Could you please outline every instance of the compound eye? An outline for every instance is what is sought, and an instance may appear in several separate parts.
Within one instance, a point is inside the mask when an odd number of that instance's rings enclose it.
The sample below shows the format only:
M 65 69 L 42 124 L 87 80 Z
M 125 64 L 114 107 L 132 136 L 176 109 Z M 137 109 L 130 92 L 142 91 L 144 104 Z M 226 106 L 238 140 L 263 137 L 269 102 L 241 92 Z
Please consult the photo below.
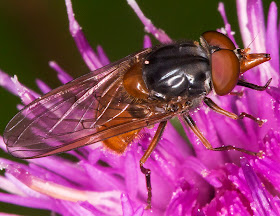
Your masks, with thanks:
M 236 48 L 232 41 L 225 35 L 221 33 L 214 31 L 208 31 L 204 33 L 203 32 L 202 36 L 208 44 L 208 45 L 213 46 L 219 47 L 220 49 L 224 49 L 235 50 Z
M 215 52 L 211 55 L 212 59 L 212 78 L 214 89 L 216 93 L 217 94 L 221 96 L 230 93 L 236 85 L 237 84 L 240 72 L 240 64 L 238 59 L 234 52 L 230 50 L 220 50 Z

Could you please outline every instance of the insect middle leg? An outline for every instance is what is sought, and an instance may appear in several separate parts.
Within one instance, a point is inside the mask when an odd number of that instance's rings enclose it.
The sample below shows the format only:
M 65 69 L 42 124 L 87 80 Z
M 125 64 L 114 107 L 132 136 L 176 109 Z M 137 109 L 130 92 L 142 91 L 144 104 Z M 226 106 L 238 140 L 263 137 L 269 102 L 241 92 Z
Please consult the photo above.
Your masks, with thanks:
M 265 121 L 261 120 L 260 119 L 253 116 L 244 112 L 243 112 L 238 115 L 236 115 L 236 114 L 223 109 L 213 102 L 210 98 L 206 97 L 204 99 L 204 103 L 210 108 L 214 111 L 218 113 L 226 116 L 236 120 L 239 119 L 243 119 L 244 117 L 249 118 L 256 122 L 261 127 Z
M 188 115 L 183 115 L 184 119 L 186 123 L 191 129 L 195 134 L 201 141 L 205 147 L 209 150 L 216 151 L 223 151 L 234 150 L 238 151 L 251 155 L 260 157 L 262 156 L 262 152 L 254 152 L 233 146 L 231 145 L 219 147 L 213 148 L 211 144 L 209 142 L 204 136 L 198 128 L 195 123 L 193 119 Z
M 144 154 L 140 160 L 140 166 L 141 172 L 145 175 L 146 179 L 146 184 L 148 195 L 147 200 L 147 204 L 146 209 L 150 209 L 151 207 L 152 192 L 151 181 L 151 171 L 143 166 L 147 159 L 148 159 L 155 148 L 161 137 L 166 126 L 167 122 L 168 121 L 164 121 L 160 123 L 154 136 L 152 140 Z

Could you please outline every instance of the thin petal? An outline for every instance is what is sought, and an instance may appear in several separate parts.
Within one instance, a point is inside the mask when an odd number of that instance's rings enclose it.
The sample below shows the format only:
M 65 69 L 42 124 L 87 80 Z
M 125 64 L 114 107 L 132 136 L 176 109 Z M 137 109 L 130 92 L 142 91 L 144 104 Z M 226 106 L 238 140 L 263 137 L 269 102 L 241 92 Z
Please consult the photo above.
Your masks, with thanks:
M 54 207 L 54 203 L 50 202 L 50 200 L 44 200 L 40 198 L 27 197 L 23 196 L 25 197 L 20 196 L 3 193 L 0 193 L 0 201 L 3 202 L 9 203 L 22 206 L 33 208 L 44 209 L 49 210 L 53 210 L 55 209 L 59 211 L 56 212 L 60 213 L 60 211 Z
M 133 153 L 131 152 L 127 152 L 125 159 L 124 166 L 124 171 L 126 179 L 125 184 L 126 182 L 126 187 L 129 194 L 132 199 L 135 199 L 137 195 L 137 190 L 135 190 L 135 185 L 138 185 L 138 174 L 137 170 L 139 166 Z
M 190 156 L 191 157 L 187 157 L 184 165 L 189 168 L 196 172 L 198 174 L 203 178 L 210 184 L 215 187 L 221 187 L 222 185 L 222 184 L 219 179 L 219 176 L 211 175 L 211 171 L 198 159 L 194 157 Z
M 166 33 L 162 30 L 155 27 L 151 21 L 151 20 L 146 17 L 141 10 L 138 5 L 136 1 L 134 0 L 127 0 L 128 3 L 132 8 L 135 12 L 136 14 L 144 25 L 145 26 L 145 30 L 149 33 L 153 34 L 155 38 L 161 42 L 162 43 L 169 43 L 172 41 Z
M 23 104 L 26 105 L 30 103 L 38 97 L 40 96 L 37 94 L 35 95 L 31 93 L 34 91 L 30 91 L 19 82 L 17 77 L 15 74 L 15 76 L 11 78 L 12 82 L 13 82 L 16 89 L 17 89 L 18 95 L 20 98 Z
M 249 27 L 248 29 L 249 16 L 248 18 L 247 8 L 248 0 L 236 0 L 237 10 L 237 12 L 239 24 L 240 29 L 242 38 L 243 39 L 243 43 L 245 46 L 250 44 L 252 41 L 251 33 Z
M 189 185 L 186 184 L 185 186 L 178 188 L 174 193 L 173 191 L 173 195 L 167 208 L 165 214 L 168 215 L 184 216 L 185 215 L 193 215 L 192 213 L 194 209 L 194 205 L 195 207 L 197 202 L 197 197 L 199 192 L 197 189 L 191 188 L 190 190 Z
M 257 176 L 246 158 L 241 158 L 240 163 L 241 161 L 241 166 L 247 183 L 252 195 L 254 202 L 255 208 L 259 215 L 279 215 L 276 211 L 275 213 L 275 208 L 271 202 L 264 188 L 261 184 Z
M 143 48 L 148 48 L 152 47 L 152 43 L 150 38 L 147 34 L 146 36 L 145 34 L 143 44 Z
M 54 61 L 50 61 L 49 64 L 49 66 L 57 72 L 58 79 L 60 80 L 62 84 L 65 84 L 73 80 L 73 78 L 66 72 Z
M 126 194 L 122 194 L 121 197 L 122 206 L 123 216 L 132 216 L 133 212 L 133 210 L 130 199 L 129 198 Z
M 272 57 L 272 59 L 270 61 L 270 63 L 275 70 L 279 70 L 279 45 L 277 27 L 278 17 L 277 10 L 277 6 L 275 2 L 271 2 L 268 14 L 267 22 L 266 39 L 267 37 L 266 43 L 267 51 Z
M 41 92 L 44 94 L 49 93 L 47 92 L 51 91 L 51 89 L 46 83 L 39 79 L 36 79 L 36 83 Z
M 39 178 L 30 174 L 25 170 L 19 167 L 14 170 L 10 164 L 8 171 L 12 175 L 31 189 L 33 190 L 33 193 L 38 193 L 42 194 L 41 196 L 45 195 L 56 199 L 60 199 L 66 201 L 76 202 L 81 201 L 87 201 L 93 205 L 101 211 L 105 213 L 118 214 L 121 212 L 120 205 L 119 196 L 120 198 L 120 192 L 116 191 L 96 192 L 97 191 L 80 190 L 70 187 L 66 187 L 62 185 L 49 181 Z M 107 206 L 106 210 L 103 206 Z
M 133 215 L 134 216 L 143 216 L 144 214 L 144 208 L 140 206 L 140 207 L 137 208 Z
M 91 204 L 89 202 L 85 201 L 83 202 L 79 202 L 79 206 L 89 211 L 90 211 L 91 214 L 90 215 L 94 216 L 98 215 L 99 216 L 106 216 L 108 215 L 104 214 L 96 208 Z M 80 213 L 79 211 L 78 213 Z M 81 216 L 83 216 L 82 214 Z
M 238 47 L 235 40 L 233 36 L 233 33 L 231 29 L 231 26 L 228 21 L 225 10 L 224 5 L 224 3 L 220 2 L 218 6 L 218 11 L 219 11 L 221 15 L 225 25 L 225 29 L 228 37 L 229 37 L 236 47 Z
M 11 77 L 7 74 L 0 70 L 0 86 L 1 86 L 13 94 L 20 97 L 25 105 L 26 104 L 27 104 L 34 100 L 36 98 L 40 96 L 40 95 L 34 92 L 33 90 L 29 89 L 23 85 L 18 81 L 17 76 Z
M 252 215 L 252 212 L 244 204 L 245 204 L 242 196 L 241 196 L 235 191 L 227 191 L 222 194 L 223 195 L 218 195 L 212 200 L 211 200 L 210 204 L 205 207 L 204 209 L 205 215 L 237 215 L 248 216 Z
M 95 52 L 93 51 L 83 33 L 81 28 L 79 24 L 75 19 L 73 11 L 72 6 L 71 0 L 65 0 L 65 4 L 66 4 L 69 22 L 69 26 L 70 32 L 73 38 L 74 39 L 78 49 L 80 51 L 82 58 L 83 56 L 84 61 L 90 70 L 93 71 L 103 66 Z
M 265 24 L 263 8 L 261 0 L 248 0 L 247 9 L 248 19 L 249 17 L 248 23 L 248 27 L 250 31 L 251 40 L 246 43 L 243 45 L 247 46 L 252 42 L 253 42 L 251 46 L 253 52 L 257 52 L 259 53 L 266 52 L 265 39 L 266 41 L 265 32 Z
M 98 56 L 102 65 L 106 65 L 110 63 L 110 61 L 108 57 L 102 47 L 103 46 L 98 45 L 97 48 Z

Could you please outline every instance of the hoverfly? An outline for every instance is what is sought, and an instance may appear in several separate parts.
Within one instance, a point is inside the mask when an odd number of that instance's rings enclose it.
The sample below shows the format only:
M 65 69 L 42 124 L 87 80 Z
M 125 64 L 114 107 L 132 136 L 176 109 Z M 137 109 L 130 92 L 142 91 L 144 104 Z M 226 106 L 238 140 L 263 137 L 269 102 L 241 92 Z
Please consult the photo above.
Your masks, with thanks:
M 123 153 L 131 141 L 135 138 L 142 128 L 159 123 L 157 130 L 149 146 L 140 161 L 140 167 L 143 174 L 145 174 L 148 193 L 147 204 L 150 209 L 152 193 L 151 194 L 150 170 L 143 166 L 158 143 L 168 121 L 175 116 L 182 116 L 185 122 L 198 137 L 207 149 L 216 151 L 235 150 L 254 155 L 259 154 L 232 146 L 227 146 L 215 148 L 210 144 L 200 131 L 190 116 L 190 112 L 199 107 L 203 102 L 214 111 L 234 119 L 250 118 L 260 124 L 263 122 L 245 112 L 237 115 L 221 108 L 206 96 L 213 90 L 219 96 L 230 94 L 236 85 L 243 86 L 260 91 L 265 90 L 270 83 L 271 79 L 262 87 L 242 80 L 239 76 L 249 69 L 271 59 L 270 55 L 265 53 L 255 54 L 249 54 L 249 49 L 237 49 L 231 40 L 223 34 L 215 31 L 209 31 L 202 34 L 200 38 L 200 43 L 196 41 L 187 41 L 155 46 L 128 56 L 116 62 L 89 73 L 53 90 L 29 104 L 18 113 L 8 124 L 4 133 L 4 141 L 10 154 L 19 158 L 37 158 L 63 152 L 83 146 L 102 141 L 105 146 L 118 153 Z

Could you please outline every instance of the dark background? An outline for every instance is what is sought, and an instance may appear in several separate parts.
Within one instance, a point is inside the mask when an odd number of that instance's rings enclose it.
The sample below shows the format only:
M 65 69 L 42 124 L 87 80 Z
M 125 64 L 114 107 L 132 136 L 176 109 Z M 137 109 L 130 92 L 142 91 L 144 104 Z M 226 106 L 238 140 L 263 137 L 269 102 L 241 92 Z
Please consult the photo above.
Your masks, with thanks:
M 34 79 L 39 78 L 54 88 L 61 84 L 56 78 L 56 73 L 48 65 L 49 60 L 54 60 L 74 77 L 76 77 L 89 72 L 82 59 L 68 31 L 68 20 L 64 1 L 52 0 L 45 1 L 31 0 L 20 1 L 16 0 L 10 0 L 0 2 L 0 69 L 11 75 L 16 74 L 20 82 L 37 91 Z M 142 48 L 144 32 L 142 24 L 125 0 L 73 0 L 73 8 L 76 18 L 82 27 L 86 36 L 93 48 L 97 45 L 102 45 L 111 61 L 117 60 Z M 220 15 L 217 10 L 219 0 L 206 1 L 202 0 L 191 1 L 181 0 L 168 1 L 160 0 L 137 0 L 140 7 L 146 16 L 158 27 L 163 29 L 172 39 L 179 40 L 184 38 L 197 40 L 202 32 L 209 30 L 214 30 L 224 26 Z M 0 134 L 2 134 L 6 124 L 17 113 L 16 104 L 20 103 L 19 99 L 0 87 Z M 225 5 L 228 18 L 232 26 L 232 30 L 236 32 L 236 39 L 239 44 L 241 43 L 238 26 L 235 1 L 226 0 Z M 32 215 L 43 215 L 36 210 L 20 208 L 16 210 L 12 205 L 0 204 L 0 212 L 9 212 Z M 270 1 L 265 0 L 265 10 L 267 11 Z

